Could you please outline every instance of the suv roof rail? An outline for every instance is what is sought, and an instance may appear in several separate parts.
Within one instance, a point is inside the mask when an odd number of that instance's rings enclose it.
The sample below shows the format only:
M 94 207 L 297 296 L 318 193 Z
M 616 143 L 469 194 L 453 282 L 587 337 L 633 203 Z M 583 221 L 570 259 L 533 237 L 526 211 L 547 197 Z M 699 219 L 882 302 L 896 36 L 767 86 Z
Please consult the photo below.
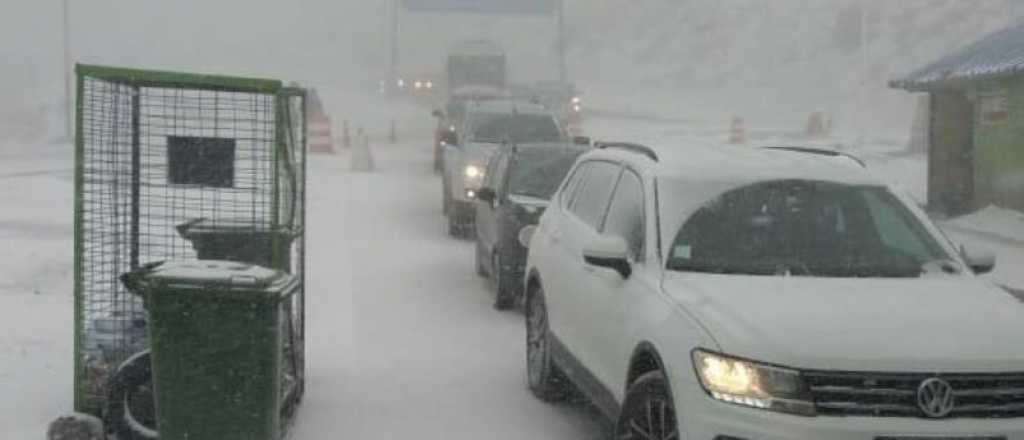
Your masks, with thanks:
M 597 149 L 620 149 L 644 155 L 655 162 L 659 162 L 659 155 L 652 149 L 644 145 L 634 143 L 618 142 L 596 142 L 593 146 Z
M 830 149 L 813 147 L 787 146 L 768 146 L 760 148 L 765 149 L 786 151 L 832 157 L 844 157 L 852 160 L 864 168 L 867 168 L 867 164 L 859 158 L 853 155 L 839 151 Z

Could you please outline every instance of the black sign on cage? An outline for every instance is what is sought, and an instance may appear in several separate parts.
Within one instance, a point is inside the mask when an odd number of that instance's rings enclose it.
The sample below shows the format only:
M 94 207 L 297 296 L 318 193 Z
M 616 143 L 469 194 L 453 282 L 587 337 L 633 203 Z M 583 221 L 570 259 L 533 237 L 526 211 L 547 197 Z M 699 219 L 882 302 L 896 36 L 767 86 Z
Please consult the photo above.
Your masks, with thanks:
M 77 69 L 77 107 L 75 149 L 75 409 L 100 416 L 110 408 L 110 378 L 122 364 L 147 349 L 146 316 L 141 300 L 127 292 L 119 277 L 152 262 L 187 259 L 226 259 L 261 265 L 295 274 L 304 285 L 305 259 L 305 180 L 306 149 L 305 90 L 283 86 L 280 81 L 151 71 L 79 65 Z M 290 408 L 300 398 L 304 382 L 304 287 L 289 302 L 284 360 L 289 362 L 283 383 L 291 387 L 282 408 Z
M 230 188 L 234 186 L 234 169 L 236 142 L 230 138 L 215 138 L 172 136 L 168 136 L 167 140 L 168 166 L 168 176 L 170 184 L 195 185 L 222 188 Z

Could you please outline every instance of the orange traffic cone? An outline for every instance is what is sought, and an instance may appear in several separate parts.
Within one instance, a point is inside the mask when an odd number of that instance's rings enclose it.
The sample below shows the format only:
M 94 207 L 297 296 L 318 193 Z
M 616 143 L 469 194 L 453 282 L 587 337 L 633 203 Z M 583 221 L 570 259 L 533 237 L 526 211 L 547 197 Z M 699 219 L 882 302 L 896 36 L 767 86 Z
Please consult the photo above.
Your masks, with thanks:
M 730 129 L 730 137 L 729 142 L 732 144 L 745 144 L 747 141 L 747 137 L 743 119 L 739 117 L 734 117 L 731 122 Z

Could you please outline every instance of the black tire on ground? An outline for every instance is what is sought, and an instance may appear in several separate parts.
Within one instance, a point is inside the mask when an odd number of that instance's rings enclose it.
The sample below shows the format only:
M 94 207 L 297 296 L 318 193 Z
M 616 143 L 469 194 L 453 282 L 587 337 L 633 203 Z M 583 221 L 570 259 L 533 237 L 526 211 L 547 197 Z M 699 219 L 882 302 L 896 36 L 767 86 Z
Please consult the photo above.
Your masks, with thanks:
M 662 440 L 680 440 L 680 435 L 675 410 L 668 386 L 661 371 L 654 371 L 642 375 L 630 385 L 616 425 L 615 438 L 621 439 L 628 438 L 640 438 Z
M 450 191 L 447 182 L 447 180 L 443 180 L 442 185 L 442 210 L 444 215 L 451 215 L 451 204 Z
M 153 390 L 150 352 L 147 350 L 129 358 L 120 366 L 108 385 L 107 406 L 105 413 L 105 423 L 109 431 L 116 435 L 117 440 L 158 440 L 155 418 L 155 404 Z
M 517 299 L 512 280 L 502 264 L 500 251 L 495 250 L 491 262 L 491 277 L 493 288 L 495 292 L 495 299 L 494 308 L 498 310 L 508 310 L 512 308 L 516 305 Z
M 462 234 L 461 226 L 459 223 L 457 213 L 453 212 L 449 212 L 447 218 L 448 233 L 450 237 L 456 238 L 460 238 Z
M 527 336 L 527 377 L 530 390 L 540 400 L 551 403 L 565 401 L 569 397 L 571 388 L 567 379 L 554 362 L 550 349 L 549 329 L 543 291 L 538 285 L 528 296 L 526 316 Z
M 484 260 L 482 257 L 483 252 L 482 245 L 478 237 L 476 241 L 474 259 L 474 263 L 476 270 L 477 275 L 483 278 L 488 278 L 489 274 L 484 265 Z M 493 265 L 492 270 L 493 272 Z

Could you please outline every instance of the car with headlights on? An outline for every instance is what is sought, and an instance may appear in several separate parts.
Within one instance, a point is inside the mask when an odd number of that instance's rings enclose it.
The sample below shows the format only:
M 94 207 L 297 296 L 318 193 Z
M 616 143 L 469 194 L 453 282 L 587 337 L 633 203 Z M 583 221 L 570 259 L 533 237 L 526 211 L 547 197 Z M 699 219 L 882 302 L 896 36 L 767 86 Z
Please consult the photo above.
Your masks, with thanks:
M 504 145 L 531 143 L 557 143 L 566 142 L 567 138 L 555 115 L 540 105 L 512 100 L 471 102 L 466 107 L 462 126 L 456 143 L 443 145 L 442 195 L 443 210 L 447 217 L 449 234 L 458 237 L 468 236 L 474 228 L 475 209 L 474 196 L 486 177 L 486 169 L 489 159 Z
M 1024 439 L 1024 302 L 979 275 L 994 269 L 994 255 L 951 243 L 905 193 L 878 180 L 869 170 L 846 157 L 791 149 L 679 146 L 658 150 L 634 144 L 610 144 L 581 156 L 530 235 L 526 277 L 527 368 L 529 388 L 542 400 L 559 400 L 572 384 L 616 422 L 616 438 L 737 440 Z
M 484 185 L 476 192 L 476 242 L 475 265 L 479 274 L 489 278 L 495 294 L 495 308 L 502 310 L 510 308 L 518 303 L 522 292 L 522 285 L 527 249 L 519 242 L 519 233 L 526 226 L 535 225 L 547 206 L 549 200 L 579 156 L 589 148 L 582 146 L 564 143 L 551 144 L 532 144 L 516 145 L 506 148 L 491 158 L 485 172 Z
M 437 119 L 437 123 L 434 134 L 433 153 L 433 162 L 434 170 L 438 172 L 442 171 L 443 165 L 443 147 L 448 144 L 458 144 L 458 131 L 463 123 L 466 109 L 471 103 L 485 101 L 503 99 L 509 99 L 509 93 L 503 89 L 486 86 L 463 86 L 450 92 L 443 110 L 439 108 L 432 111 L 432 116 Z

